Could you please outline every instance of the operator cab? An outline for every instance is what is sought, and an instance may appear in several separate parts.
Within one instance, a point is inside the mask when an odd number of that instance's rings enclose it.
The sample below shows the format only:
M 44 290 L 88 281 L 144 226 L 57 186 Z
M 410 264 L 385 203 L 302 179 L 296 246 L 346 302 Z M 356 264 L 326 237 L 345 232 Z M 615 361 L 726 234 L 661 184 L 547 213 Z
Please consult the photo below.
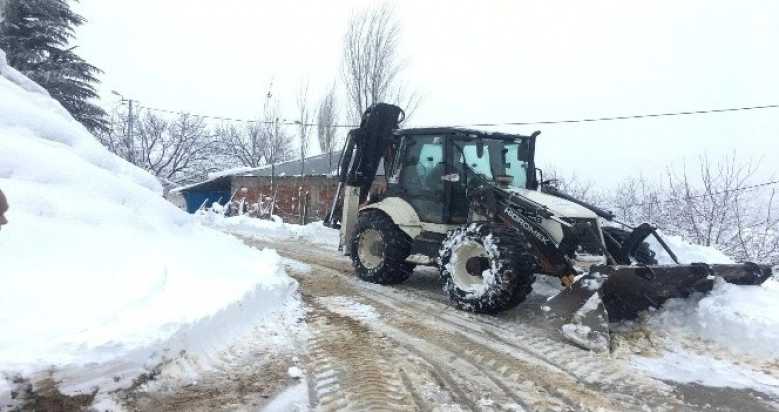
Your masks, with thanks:
M 462 224 L 468 221 L 470 203 L 466 195 L 466 189 L 480 180 L 490 182 L 504 188 L 508 187 L 531 189 L 536 187 L 533 159 L 536 134 L 529 136 L 502 134 L 455 128 L 421 128 L 417 129 L 403 129 L 395 131 L 397 145 L 396 156 L 385 164 L 388 180 L 387 195 L 400 197 L 405 200 L 414 208 L 422 222 L 442 224 Z

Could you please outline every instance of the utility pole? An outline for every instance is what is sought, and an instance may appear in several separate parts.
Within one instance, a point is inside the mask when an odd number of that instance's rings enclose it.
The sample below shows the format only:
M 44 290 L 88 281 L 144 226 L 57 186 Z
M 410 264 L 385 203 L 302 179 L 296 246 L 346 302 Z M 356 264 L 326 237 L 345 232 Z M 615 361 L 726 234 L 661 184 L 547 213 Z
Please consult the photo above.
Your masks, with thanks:
M 122 102 L 128 102 L 128 113 L 127 128 L 127 132 L 125 136 L 125 145 L 127 152 L 127 159 L 130 163 L 135 164 L 133 137 L 133 100 L 124 98 L 125 97 L 113 89 L 111 93 L 120 97 Z

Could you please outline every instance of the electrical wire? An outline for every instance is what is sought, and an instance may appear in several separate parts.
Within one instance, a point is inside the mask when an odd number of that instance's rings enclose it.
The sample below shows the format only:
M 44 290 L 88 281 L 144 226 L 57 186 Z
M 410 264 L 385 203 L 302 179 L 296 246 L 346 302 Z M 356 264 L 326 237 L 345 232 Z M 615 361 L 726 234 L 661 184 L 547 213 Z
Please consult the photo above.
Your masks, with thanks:
M 731 108 L 657 113 L 617 116 L 600 117 L 577 119 L 521 122 L 488 123 L 477 123 L 457 125 L 448 127 L 466 128 L 483 127 L 516 126 L 544 125 L 600 122 L 624 120 L 630 120 L 665 117 L 724 113 L 756 110 L 775 109 L 779 108 L 779 104 L 772 104 L 770 105 L 752 106 Z M 138 107 L 152 111 L 181 115 L 189 115 L 206 119 L 237 122 L 268 124 L 276 124 L 290 126 L 300 126 L 301 122 L 288 120 L 272 121 L 252 120 L 218 116 L 193 114 L 185 112 L 138 105 Z M 331 127 L 342 128 L 355 128 L 359 125 L 343 124 L 336 124 Z M 319 123 L 305 123 L 304 126 L 316 127 Z
M 166 109 L 162 109 L 139 105 L 138 108 L 158 112 L 180 115 L 189 115 L 195 117 L 206 119 L 226 121 L 252 123 L 269 124 L 292 125 L 299 125 L 299 122 L 291 122 L 286 120 L 274 122 L 270 121 L 253 120 L 234 118 L 209 115 L 190 114 L 192 113 L 170 110 Z M 305 124 L 309 126 L 315 126 L 315 124 Z
M 692 196 L 688 196 L 681 198 L 672 199 L 668 199 L 650 202 L 645 202 L 628 205 L 629 206 L 639 206 L 658 205 L 668 203 L 681 202 L 685 201 L 689 199 L 701 198 L 705 197 L 718 195 L 733 192 L 737 192 L 749 190 L 772 185 L 779 183 L 779 181 L 770 181 L 772 182 L 767 182 L 744 187 L 740 188 L 724 190 L 722 191 Z
M 488 123 L 479 123 L 453 127 L 481 127 L 504 126 L 516 126 L 535 125 L 554 124 L 577 123 L 613 121 L 663 117 L 721 113 L 743 111 L 779 108 L 779 104 L 755 106 L 732 108 L 674 112 L 648 114 L 617 116 L 580 119 L 524 122 Z

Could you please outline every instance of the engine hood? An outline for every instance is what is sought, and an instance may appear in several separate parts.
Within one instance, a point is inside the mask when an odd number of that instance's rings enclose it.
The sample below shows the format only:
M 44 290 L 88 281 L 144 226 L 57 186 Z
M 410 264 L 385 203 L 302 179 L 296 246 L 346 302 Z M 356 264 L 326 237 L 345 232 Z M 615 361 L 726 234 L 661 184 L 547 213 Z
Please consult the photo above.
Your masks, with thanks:
M 545 206 L 554 213 L 560 217 L 585 218 L 596 219 L 597 215 L 590 210 L 582 206 L 562 198 L 543 193 L 538 191 L 518 188 L 510 188 L 505 190 L 525 197 L 535 202 Z

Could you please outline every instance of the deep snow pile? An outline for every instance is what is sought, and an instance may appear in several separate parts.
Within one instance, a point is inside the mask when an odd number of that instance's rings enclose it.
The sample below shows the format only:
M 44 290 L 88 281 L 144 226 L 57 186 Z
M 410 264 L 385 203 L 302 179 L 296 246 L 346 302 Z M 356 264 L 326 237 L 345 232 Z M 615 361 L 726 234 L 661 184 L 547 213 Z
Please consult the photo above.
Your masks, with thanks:
M 715 282 L 714 289 L 707 295 L 696 295 L 686 299 L 671 299 L 645 320 L 649 326 L 660 330 L 671 331 L 719 344 L 736 353 L 772 358 L 779 361 L 779 310 L 773 310 L 779 307 L 779 266 L 774 268 L 774 276 L 761 286 L 739 286 L 727 283 L 720 279 Z M 676 236 L 663 236 L 668 245 L 677 255 L 681 263 L 703 262 L 708 263 L 735 263 L 716 249 L 690 244 Z M 662 263 L 673 263 L 656 243 L 652 243 L 652 249 L 658 251 L 658 260 Z
M 752 389 L 779 396 L 779 310 L 779 282 L 770 280 L 761 286 L 735 286 L 719 280 L 712 291 L 706 296 L 698 295 L 685 299 L 670 299 L 657 311 L 648 314 L 638 321 L 618 325 L 616 329 L 624 332 L 615 340 L 614 355 L 623 356 L 628 353 L 641 355 L 629 357 L 632 363 L 659 379 L 714 386 Z
M 700 262 L 712 264 L 730 264 L 735 262 L 730 258 L 717 249 L 689 243 L 679 236 L 665 234 L 658 230 L 660 235 L 677 257 L 680 263 L 689 263 Z M 659 264 L 674 264 L 673 260 L 652 235 L 646 240 L 652 250 L 656 252 L 656 258 Z
M 231 233 L 263 239 L 275 239 L 282 238 L 297 239 L 304 238 L 309 242 L 317 244 L 325 244 L 337 248 L 339 241 L 339 231 L 325 227 L 322 222 L 315 222 L 307 225 L 285 224 L 278 216 L 273 216 L 273 220 L 265 220 L 244 216 L 224 217 L 222 208 L 216 203 L 211 209 L 198 211 L 196 218 L 203 224 L 212 228 Z
M 47 93 L 6 64 L 5 56 L 0 50 L 0 186 L 9 199 L 8 223 L 0 232 L 0 371 L 0 405 L 7 405 L 15 377 L 34 380 L 52 375 L 66 392 L 89 391 L 96 385 L 104 392 L 118 386 L 129 386 L 134 378 L 165 360 L 176 359 L 183 351 L 208 365 L 209 354 L 250 333 L 261 319 L 288 305 L 297 284 L 285 274 L 280 257 L 273 251 L 259 251 L 246 247 L 240 241 L 201 225 L 162 198 L 160 185 L 152 176 L 108 152 Z
M 774 268 L 774 276 L 761 286 L 740 286 L 729 284 L 720 279 L 716 280 L 714 288 L 708 295 L 697 294 L 686 299 L 668 299 L 659 310 L 652 311 L 634 322 L 625 322 L 612 326 L 623 333 L 617 334 L 615 354 L 619 356 L 629 352 L 642 354 L 631 358 L 632 362 L 658 378 L 683 382 L 693 382 L 705 385 L 756 389 L 779 396 L 779 303 L 779 266 Z M 716 249 L 690 244 L 675 236 L 662 236 L 683 263 L 701 262 L 710 263 L 735 263 Z M 656 242 L 650 242 L 661 264 L 673 263 Z

